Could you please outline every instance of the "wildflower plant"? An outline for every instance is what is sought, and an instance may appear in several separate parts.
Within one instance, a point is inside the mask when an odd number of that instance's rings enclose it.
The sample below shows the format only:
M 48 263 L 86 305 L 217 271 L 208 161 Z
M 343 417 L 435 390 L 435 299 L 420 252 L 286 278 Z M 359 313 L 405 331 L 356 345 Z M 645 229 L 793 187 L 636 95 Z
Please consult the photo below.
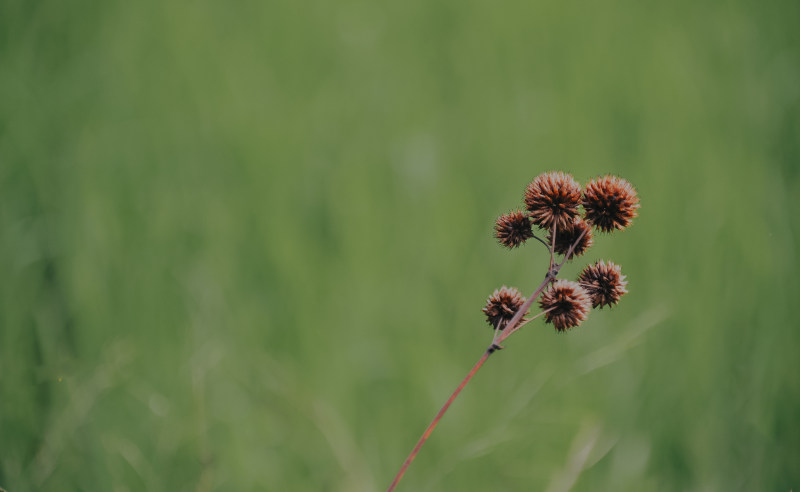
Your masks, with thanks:
M 486 350 L 439 411 L 399 470 L 388 490 L 392 492 L 419 451 L 453 401 L 491 355 L 502 348 L 501 343 L 513 333 L 540 316 L 558 332 L 566 332 L 585 322 L 592 308 L 616 305 L 626 291 L 627 282 L 618 265 L 610 261 L 600 260 L 585 267 L 575 281 L 559 279 L 558 275 L 564 263 L 582 255 L 594 244 L 593 229 L 604 234 L 628 228 L 638 213 L 639 201 L 635 188 L 627 181 L 617 176 L 607 175 L 592 180 L 583 188 L 570 174 L 559 171 L 542 173 L 527 186 L 524 196 L 525 210 L 516 210 L 499 216 L 494 227 L 494 236 L 502 246 L 512 249 L 523 246 L 529 239 L 535 239 L 547 247 L 549 254 L 549 265 L 542 282 L 527 299 L 515 288 L 504 285 L 491 294 L 482 310 L 493 333 L 491 342 Z M 540 311 L 532 317 L 525 317 L 537 300 Z M 537 235 L 534 226 L 540 229 Z

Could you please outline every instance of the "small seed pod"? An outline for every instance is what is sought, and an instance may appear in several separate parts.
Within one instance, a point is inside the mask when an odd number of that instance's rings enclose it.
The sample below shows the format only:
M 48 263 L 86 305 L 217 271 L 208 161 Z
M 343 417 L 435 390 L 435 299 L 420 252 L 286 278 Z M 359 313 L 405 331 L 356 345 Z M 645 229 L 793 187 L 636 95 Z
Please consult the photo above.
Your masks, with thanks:
M 572 245 L 575 244 L 573 251 L 569 258 L 570 259 L 576 256 L 581 256 L 592 246 L 593 242 L 591 228 L 581 217 L 576 217 L 570 227 L 563 230 L 559 229 L 556 232 L 556 239 L 553 249 L 557 254 L 566 255 Z M 548 244 L 552 244 L 552 233 L 548 233 L 547 238 Z
M 592 300 L 592 307 L 612 306 L 617 304 L 622 296 L 627 293 L 626 287 L 627 283 L 625 275 L 621 274 L 620 266 L 610 261 L 606 263 L 600 260 L 591 265 L 587 265 L 579 276 L 579 283 L 588 293 Z
M 525 241 L 533 236 L 532 226 L 529 218 L 522 212 L 518 210 L 507 214 L 501 215 L 497 220 L 495 226 L 495 236 L 502 245 L 511 248 L 517 247 L 525 243 Z
M 499 330 L 503 330 L 516 313 L 526 301 L 516 288 L 503 286 L 499 289 L 496 289 L 488 299 L 486 306 L 481 310 L 487 317 L 487 321 L 490 326 Z
M 555 282 L 544 292 L 539 300 L 540 307 L 544 311 L 550 310 L 545 315 L 545 321 L 553 324 L 557 331 L 562 332 L 578 325 L 586 319 L 591 306 L 591 300 L 587 292 L 578 283 L 562 279 Z
M 525 193 L 524 201 L 530 217 L 533 223 L 540 227 L 548 230 L 552 229 L 554 223 L 559 231 L 568 227 L 578 215 L 578 208 L 581 196 L 581 188 L 571 175 L 559 171 L 540 174 L 528 186 Z
M 629 182 L 616 176 L 607 175 L 589 182 L 584 191 L 582 203 L 585 211 L 585 220 L 600 230 L 606 232 L 611 232 L 615 230 L 623 230 L 631 224 L 633 218 L 637 216 L 637 210 L 639 206 L 639 200 L 636 191 Z

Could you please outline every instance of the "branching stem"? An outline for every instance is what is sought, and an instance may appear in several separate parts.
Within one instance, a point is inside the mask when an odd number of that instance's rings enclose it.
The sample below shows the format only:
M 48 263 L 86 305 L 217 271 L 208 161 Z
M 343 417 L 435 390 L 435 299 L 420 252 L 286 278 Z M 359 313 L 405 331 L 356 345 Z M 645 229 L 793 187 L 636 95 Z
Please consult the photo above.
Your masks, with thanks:
M 497 327 L 491 344 L 444 404 L 422 435 L 409 455 L 404 462 L 387 491 L 393 492 L 400 480 L 432 432 L 455 399 L 486 361 L 492 353 L 504 347 L 499 344 L 523 326 L 533 320 L 555 308 L 555 307 L 541 312 L 532 318 L 523 321 L 523 317 L 529 310 L 533 303 L 550 283 L 554 281 L 562 267 L 586 232 L 585 230 L 571 246 L 561 263 L 556 266 L 553 254 L 556 235 L 556 228 L 554 223 L 552 233 L 552 241 L 549 246 L 550 254 L 550 266 L 544 280 L 530 296 L 498 335 Z M 548 246 L 545 242 L 540 239 L 541 242 Z

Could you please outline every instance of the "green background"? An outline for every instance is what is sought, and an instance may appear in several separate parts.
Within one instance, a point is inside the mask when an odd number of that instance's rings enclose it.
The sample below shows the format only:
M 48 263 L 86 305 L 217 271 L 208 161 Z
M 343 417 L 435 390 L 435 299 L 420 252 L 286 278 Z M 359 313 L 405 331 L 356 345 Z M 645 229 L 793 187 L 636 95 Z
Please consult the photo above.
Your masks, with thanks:
M 800 194 L 800 9 L 798 2 L 609 2 L 424 0 L 388 1 L 11 1 L 0 3 L 0 486 L 10 490 L 183 490 L 384 491 L 423 429 L 492 338 L 480 310 L 491 291 L 505 283 L 530 293 L 544 275 L 548 256 L 536 242 L 510 252 L 496 244 L 491 232 L 495 216 L 520 206 L 526 184 L 542 171 L 565 170 L 581 182 L 611 172 L 634 183 L 641 198 L 640 215 L 628 231 L 597 237 L 595 248 L 562 272 L 572 279 L 588 260 L 613 259 L 628 276 L 630 293 L 617 308 L 594 311 L 585 324 L 562 336 L 538 320 L 507 341 L 460 396 L 406 475 L 398 491 L 798 490 L 800 483 L 800 350 L 797 211 Z

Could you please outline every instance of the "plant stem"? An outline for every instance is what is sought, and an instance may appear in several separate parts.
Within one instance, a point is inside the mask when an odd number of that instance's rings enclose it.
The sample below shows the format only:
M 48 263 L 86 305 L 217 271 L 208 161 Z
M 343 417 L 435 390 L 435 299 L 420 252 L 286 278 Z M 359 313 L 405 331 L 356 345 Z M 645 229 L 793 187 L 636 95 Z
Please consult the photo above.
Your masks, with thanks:
M 533 302 L 554 277 L 551 270 L 547 275 L 545 279 L 517 312 L 509 322 L 495 342 L 492 343 L 479 360 L 448 399 L 427 428 L 401 467 L 387 491 L 391 492 L 394 490 L 407 469 L 442 417 L 459 394 L 492 353 L 501 348 L 499 344 L 516 330 L 513 328 L 530 308 Z
M 552 269 L 546 276 L 544 281 L 539 286 L 526 300 L 525 302 L 508 323 L 497 339 L 497 344 L 500 343 L 513 333 L 515 326 L 528 311 L 535 300 L 549 283 L 554 279 L 556 274 L 552 274 Z
M 542 244 L 543 244 L 549 252 L 550 249 L 550 245 L 545 241 L 534 234 L 532 237 L 537 240 Z
M 497 350 L 497 346 L 493 343 L 485 352 L 452 394 L 429 425 L 401 467 L 387 491 L 392 492 L 413 460 L 440 420 L 457 396 L 485 362 L 491 354 Z
M 555 306 L 540 312 L 534 316 L 528 319 L 524 319 L 519 323 L 507 334 L 506 338 L 512 334 L 520 329 L 527 324 L 533 321 L 543 315 L 557 308 Z M 498 341 L 493 341 L 494 345 Z
M 387 492 L 393 492 L 400 480 L 426 441 L 454 400 L 485 362 L 492 353 L 503 348 L 499 344 L 526 323 L 548 312 L 543 311 L 524 323 L 520 322 L 531 306 L 545 288 L 557 277 L 558 273 L 584 235 L 585 230 L 572 245 L 560 264 L 555 264 L 553 253 L 556 234 L 556 228 L 554 223 L 552 231 L 552 241 L 550 247 L 550 267 L 543 281 L 514 315 L 498 337 L 496 329 L 493 342 L 451 395 L 429 425 L 399 470 Z
M 568 250 L 560 264 L 557 267 L 556 271 L 560 271 L 560 269 L 566 262 L 570 257 L 574 251 L 578 244 L 587 232 L 589 230 L 587 229 L 583 231 L 573 243 Z

